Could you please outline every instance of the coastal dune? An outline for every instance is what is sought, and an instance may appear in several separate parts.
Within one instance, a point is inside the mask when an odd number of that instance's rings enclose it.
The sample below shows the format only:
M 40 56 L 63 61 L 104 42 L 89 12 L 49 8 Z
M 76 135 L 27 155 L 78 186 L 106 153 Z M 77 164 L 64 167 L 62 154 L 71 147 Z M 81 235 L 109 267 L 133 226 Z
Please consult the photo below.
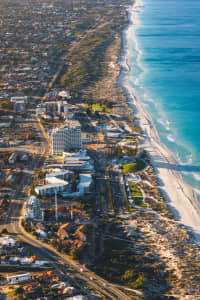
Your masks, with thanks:
M 170 207 L 177 221 L 185 225 L 189 229 L 193 231 L 196 242 L 200 244 L 200 206 L 195 193 L 193 189 L 183 181 L 181 174 L 177 170 L 177 162 L 173 155 L 161 142 L 153 122 L 150 116 L 144 109 L 142 104 L 137 97 L 134 89 L 129 83 L 129 79 L 131 68 L 129 64 L 130 54 L 130 42 L 133 37 L 134 27 L 136 23 L 136 7 L 140 4 L 136 1 L 133 7 L 130 8 L 128 12 L 129 16 L 129 24 L 123 34 L 123 38 L 124 52 L 120 61 L 121 69 L 121 73 L 119 79 L 120 84 L 127 90 L 129 106 L 133 109 L 133 113 L 137 120 L 143 134 L 141 136 L 139 148 L 147 151 L 158 178 L 159 186 L 165 199 Z

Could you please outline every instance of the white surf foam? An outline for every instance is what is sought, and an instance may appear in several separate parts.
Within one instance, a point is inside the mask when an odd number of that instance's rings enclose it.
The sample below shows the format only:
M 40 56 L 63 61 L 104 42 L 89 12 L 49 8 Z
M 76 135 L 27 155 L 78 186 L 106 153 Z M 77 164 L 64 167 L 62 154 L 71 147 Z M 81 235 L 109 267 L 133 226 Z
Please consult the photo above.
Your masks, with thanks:
M 198 181 L 200 181 L 200 174 L 194 172 L 194 173 L 191 174 L 195 180 L 196 179 Z
M 167 134 L 167 138 L 170 142 L 174 143 L 172 142 L 175 142 L 175 140 L 173 136 L 171 135 L 173 134 L 169 134 L 168 136 Z

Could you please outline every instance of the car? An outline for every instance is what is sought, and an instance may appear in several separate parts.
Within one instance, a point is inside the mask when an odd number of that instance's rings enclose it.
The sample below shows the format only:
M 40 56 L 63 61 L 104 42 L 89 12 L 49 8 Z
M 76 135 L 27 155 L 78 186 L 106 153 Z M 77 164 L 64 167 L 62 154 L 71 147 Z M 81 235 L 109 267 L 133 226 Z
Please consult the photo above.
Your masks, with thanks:
M 103 283 L 103 286 L 106 287 L 108 285 L 105 283 Z

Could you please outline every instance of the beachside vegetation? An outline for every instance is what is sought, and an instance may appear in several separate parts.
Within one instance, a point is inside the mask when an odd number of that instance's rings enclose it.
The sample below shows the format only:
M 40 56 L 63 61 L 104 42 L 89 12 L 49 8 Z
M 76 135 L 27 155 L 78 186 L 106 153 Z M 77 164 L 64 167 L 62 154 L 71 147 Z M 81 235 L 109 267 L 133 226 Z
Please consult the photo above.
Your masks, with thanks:
M 142 197 L 142 193 L 140 189 L 138 188 L 136 183 L 131 181 L 130 183 L 129 181 L 129 188 L 130 186 L 131 193 L 133 197 Z
M 114 41 L 118 33 L 127 22 L 127 15 L 124 11 L 122 5 L 128 3 L 125 1 L 115 2 L 111 4 L 104 1 L 104 5 L 95 0 L 92 4 L 87 3 L 86 7 L 81 5 L 73 9 L 79 13 L 79 17 L 74 22 L 69 25 L 73 38 L 72 48 L 65 45 L 61 46 L 62 51 L 66 53 L 63 57 L 63 62 L 61 70 L 58 73 L 53 82 L 53 86 L 66 88 L 75 95 L 76 92 L 79 96 L 87 87 L 95 85 L 96 82 L 103 77 L 108 69 L 108 65 L 105 61 L 105 57 L 107 49 Z M 87 8 L 89 4 L 90 9 Z
M 84 104 L 84 105 L 88 112 L 89 109 L 91 114 L 91 112 L 99 111 L 102 112 L 111 113 L 111 111 L 109 107 L 107 105 L 103 104 L 86 104 L 88 103 Z
M 129 182 L 129 186 L 131 193 L 131 195 L 134 201 L 135 205 L 145 208 L 148 206 L 143 202 L 143 197 L 142 192 L 135 182 Z M 129 212 L 133 212 L 130 207 Z
M 122 151 L 126 153 L 129 157 L 134 157 L 137 153 L 137 146 L 138 145 L 134 144 L 135 146 L 136 147 L 132 148 L 124 146 L 122 149 Z
M 88 34 L 86 38 L 82 40 L 72 49 L 71 53 L 67 55 L 66 60 L 70 61 L 70 65 L 66 65 L 61 76 L 59 81 L 59 85 L 63 86 L 72 92 L 74 92 L 82 88 L 87 86 L 90 82 L 96 80 L 102 76 L 102 66 L 101 62 L 105 54 L 105 50 L 112 41 L 113 37 L 113 31 L 109 25 L 106 25 L 95 31 Z
M 152 288 L 152 287 L 157 285 L 157 284 L 167 290 L 167 284 L 165 280 L 165 276 L 160 277 L 160 273 L 162 269 L 162 264 L 157 264 L 156 269 L 154 266 L 155 263 L 148 255 L 144 256 L 143 253 L 143 249 L 141 252 L 137 250 L 131 242 L 130 246 L 130 240 L 125 238 L 123 230 L 116 222 L 109 225 L 110 229 L 110 237 L 105 238 L 104 243 L 104 252 L 102 257 L 96 258 L 95 262 L 92 268 L 93 271 L 107 279 L 108 281 L 113 283 L 127 286 L 134 289 L 139 289 L 144 292 L 144 288 L 148 296 L 148 286 Z M 102 261 L 104 262 L 102 265 Z
M 132 163 L 124 164 L 122 166 L 122 170 L 124 174 L 133 173 L 143 170 L 146 166 L 145 162 L 142 160 L 136 159 L 136 162 Z
M 132 138 L 127 138 L 124 140 L 122 141 L 129 142 L 136 142 L 136 137 L 130 137 Z

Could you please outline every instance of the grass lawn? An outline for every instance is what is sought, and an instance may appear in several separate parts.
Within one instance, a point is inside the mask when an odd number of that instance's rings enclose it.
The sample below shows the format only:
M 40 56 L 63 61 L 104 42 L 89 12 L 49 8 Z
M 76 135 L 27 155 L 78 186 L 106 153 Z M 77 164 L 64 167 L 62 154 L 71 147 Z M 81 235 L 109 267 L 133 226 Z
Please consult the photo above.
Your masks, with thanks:
M 142 197 L 142 192 L 141 191 L 137 186 L 135 182 L 129 182 L 129 186 L 131 191 L 132 196 L 135 197 Z
M 122 170 L 124 174 L 132 173 L 136 173 L 135 172 L 143 170 L 146 166 L 145 162 L 142 160 L 138 160 L 134 163 L 124 164 L 122 166 Z
M 111 113 L 111 111 L 106 105 L 94 104 L 91 105 L 85 104 L 84 105 L 87 110 L 89 108 L 92 112 L 99 111 L 109 113 Z
M 123 173 L 127 174 L 128 173 L 132 173 L 136 172 L 136 163 L 130 163 L 128 164 L 123 164 L 122 167 Z
M 138 188 L 136 183 L 134 182 L 129 182 L 129 187 L 131 191 L 131 194 L 136 205 L 140 206 L 141 207 L 146 208 L 146 204 L 143 201 L 143 196 L 141 190 Z
M 61 155 L 51 155 L 51 158 L 62 159 L 63 159 L 63 156 Z
M 130 138 L 127 138 L 123 141 L 128 142 L 136 142 L 136 138 L 134 137 Z

